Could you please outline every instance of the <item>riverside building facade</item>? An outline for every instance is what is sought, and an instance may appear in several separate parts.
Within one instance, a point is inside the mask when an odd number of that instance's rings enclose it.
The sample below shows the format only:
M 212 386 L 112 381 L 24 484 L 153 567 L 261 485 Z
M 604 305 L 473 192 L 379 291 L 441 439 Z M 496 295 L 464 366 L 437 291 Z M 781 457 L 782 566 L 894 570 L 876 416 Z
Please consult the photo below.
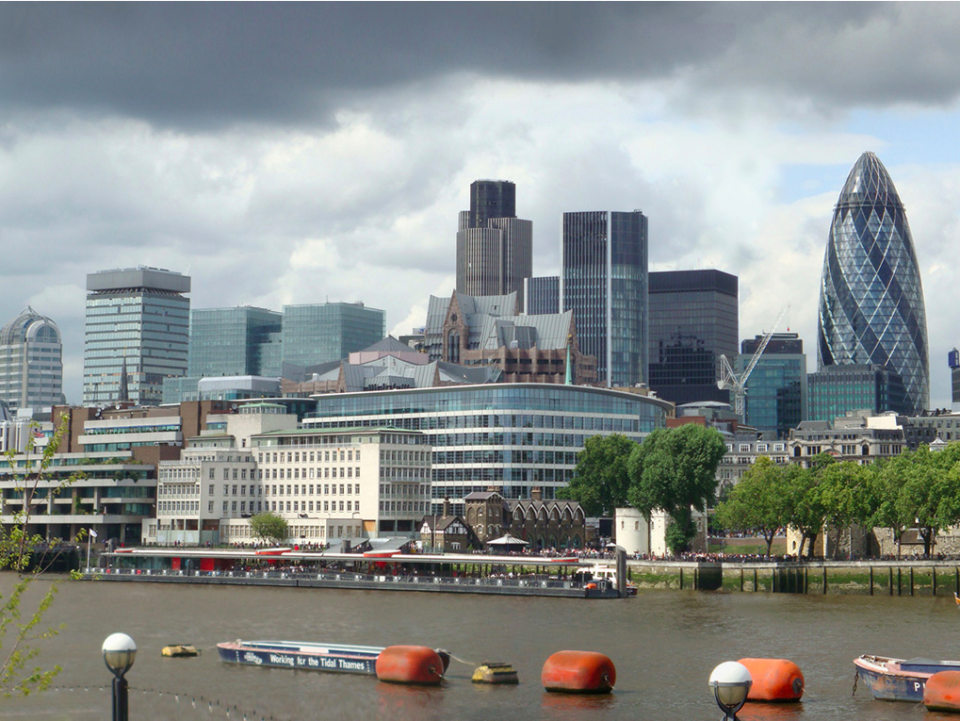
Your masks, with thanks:
M 148 524 L 143 538 L 149 543 L 255 543 L 248 518 L 269 510 L 288 520 L 291 539 L 306 544 L 324 545 L 357 538 L 400 535 L 412 537 L 430 504 L 430 450 L 423 434 L 389 427 L 325 430 L 298 428 L 296 417 L 279 404 L 251 403 L 240 407 L 239 413 L 211 419 L 211 431 L 190 440 L 179 461 L 160 463 L 156 524 Z
M 620 433 L 638 442 L 655 429 L 666 426 L 666 418 L 674 413 L 672 403 L 638 393 L 585 386 L 518 383 L 317 395 L 317 412 L 304 417 L 303 426 L 332 431 L 341 428 L 378 427 L 386 423 L 410 431 L 422 432 L 432 450 L 432 512 L 440 514 L 446 498 L 462 516 L 464 499 L 469 493 L 495 491 L 507 499 L 531 498 L 533 489 L 541 488 L 543 500 L 554 500 L 558 489 L 566 486 L 572 478 L 577 455 L 591 435 Z

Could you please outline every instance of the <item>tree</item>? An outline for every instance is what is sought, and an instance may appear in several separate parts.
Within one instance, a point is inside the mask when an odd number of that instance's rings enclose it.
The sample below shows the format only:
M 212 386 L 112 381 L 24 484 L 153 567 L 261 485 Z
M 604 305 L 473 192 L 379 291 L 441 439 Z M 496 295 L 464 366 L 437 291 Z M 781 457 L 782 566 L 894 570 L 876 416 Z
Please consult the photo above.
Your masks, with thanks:
M 881 460 L 870 467 L 870 482 L 872 486 L 873 505 L 870 525 L 890 529 L 893 540 L 897 548 L 898 560 L 901 553 L 901 542 L 904 532 L 915 524 L 916 519 L 914 511 L 898 501 L 906 471 L 911 464 L 910 453 Z
M 840 544 L 843 533 L 855 523 L 866 523 L 871 515 L 869 473 L 865 467 L 851 461 L 844 461 L 823 466 L 816 491 L 819 495 L 819 500 L 823 507 L 825 524 L 834 526 L 836 530 L 836 540 L 834 544 L 834 558 L 839 558 Z
M 727 449 L 720 432 L 691 423 L 671 429 L 656 429 L 631 454 L 628 465 L 631 484 L 628 493 L 629 503 L 649 521 L 653 510 L 660 509 L 668 513 L 678 528 L 669 533 L 671 551 L 676 552 L 685 551 L 696 532 L 692 518 L 691 507 L 703 512 L 713 500 L 717 488 L 716 469 Z
M 815 464 L 815 468 L 804 468 L 799 465 L 791 465 L 786 471 L 784 477 L 784 491 L 787 525 L 796 528 L 801 534 L 801 542 L 798 551 L 798 558 L 803 556 L 805 545 L 807 549 L 807 557 L 812 559 L 817 538 L 823 528 L 826 512 L 823 506 L 817 486 L 818 482 L 817 471 L 823 467 L 823 463 Z M 832 457 L 826 456 L 829 461 L 833 461 Z
M 587 516 L 599 516 L 605 513 L 612 515 L 616 508 L 626 506 L 630 479 L 628 468 L 629 457 L 637 444 L 620 433 L 607 436 L 598 435 L 588 438 L 578 456 L 573 478 L 568 486 L 560 490 L 558 497 L 578 501 Z
M 914 451 L 902 454 L 898 469 L 902 483 L 895 504 L 897 513 L 901 518 L 910 519 L 907 523 L 911 526 L 915 525 L 924 543 L 924 556 L 930 556 L 935 540 L 936 533 L 960 521 L 960 469 L 956 468 L 960 460 L 960 444 L 952 444 L 942 451 L 934 452 L 924 445 Z
M 771 555 L 772 543 L 777 532 L 785 527 L 787 520 L 787 497 L 785 491 L 785 469 L 775 464 L 767 457 L 759 457 L 754 465 L 747 470 L 737 484 L 730 490 L 726 499 L 718 504 L 715 510 L 714 520 L 717 525 L 728 530 L 739 531 L 756 531 L 762 535 L 767 545 L 767 555 Z
M 284 543 L 289 536 L 289 526 L 287 521 L 283 517 L 276 513 L 271 511 L 265 511 L 255 515 L 250 518 L 250 522 L 251 530 L 254 536 L 265 541 L 271 541 L 278 544 Z
M 12 522 L 0 527 L 0 570 L 17 572 L 18 577 L 7 597 L 0 600 L 0 647 L 3 651 L 0 657 L 0 693 L 8 697 L 15 694 L 27 695 L 45 690 L 62 668 L 57 665 L 46 669 L 33 663 L 39 652 L 37 643 L 57 635 L 58 629 L 41 627 L 43 617 L 52 604 L 59 587 L 59 582 L 53 582 L 34 607 L 27 607 L 28 590 L 45 568 L 32 557 L 36 548 L 55 540 L 29 532 L 33 507 L 47 501 L 40 491 L 57 496 L 77 479 L 76 474 L 62 480 L 51 477 L 48 471 L 67 427 L 68 419 L 65 414 L 54 433 L 37 455 L 36 428 L 31 428 L 25 451 L 21 457 L 14 448 L 3 454 L 7 465 L 12 471 L 9 477 L 13 485 L 13 497 L 23 502 L 4 509 L 4 514 L 12 517 Z

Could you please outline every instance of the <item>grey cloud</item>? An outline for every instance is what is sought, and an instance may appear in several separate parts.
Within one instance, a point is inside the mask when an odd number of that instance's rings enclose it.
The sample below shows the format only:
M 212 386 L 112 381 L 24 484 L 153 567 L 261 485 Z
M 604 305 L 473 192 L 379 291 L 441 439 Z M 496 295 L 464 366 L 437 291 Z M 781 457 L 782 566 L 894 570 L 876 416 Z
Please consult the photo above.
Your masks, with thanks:
M 0 95 L 8 107 L 73 107 L 96 113 L 116 113 L 179 125 L 215 125 L 232 122 L 284 122 L 326 111 L 351 94 L 466 70 L 495 75 L 534 77 L 593 78 L 610 74 L 663 74 L 673 63 L 670 57 L 702 58 L 720 35 L 695 25 L 697 10 L 655 5 L 324 3 L 286 4 L 232 3 L 18 5 L 0 6 Z
M 953 5 L 829 3 L 804 4 L 652 3 L 618 4 L 276 3 L 82 4 L 20 4 L 0 6 L 0 100 L 6 111 L 69 108 L 96 115 L 120 114 L 178 127 L 215 127 L 236 123 L 294 124 L 329 119 L 332 109 L 366 98 L 373 92 L 461 74 L 519 79 L 577 81 L 610 80 L 628 82 L 692 75 L 701 80 L 700 91 L 710 93 L 732 87 L 793 88 L 820 101 L 885 101 L 896 91 L 898 99 L 940 103 L 956 96 L 960 79 L 954 72 L 958 51 L 952 39 L 959 11 Z M 898 59 L 910 56 L 921 72 L 907 71 Z

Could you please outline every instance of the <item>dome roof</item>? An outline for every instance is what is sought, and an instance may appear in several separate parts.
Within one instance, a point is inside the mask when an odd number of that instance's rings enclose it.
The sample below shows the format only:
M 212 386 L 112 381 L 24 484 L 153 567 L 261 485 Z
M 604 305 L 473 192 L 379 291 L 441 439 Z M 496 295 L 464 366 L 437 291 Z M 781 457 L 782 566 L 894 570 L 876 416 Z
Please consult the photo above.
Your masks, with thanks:
M 8 345 L 22 343 L 28 341 L 35 342 L 60 343 L 61 337 L 58 326 L 50 319 L 37 313 L 28 306 L 19 316 L 5 325 L 0 332 L 0 345 Z

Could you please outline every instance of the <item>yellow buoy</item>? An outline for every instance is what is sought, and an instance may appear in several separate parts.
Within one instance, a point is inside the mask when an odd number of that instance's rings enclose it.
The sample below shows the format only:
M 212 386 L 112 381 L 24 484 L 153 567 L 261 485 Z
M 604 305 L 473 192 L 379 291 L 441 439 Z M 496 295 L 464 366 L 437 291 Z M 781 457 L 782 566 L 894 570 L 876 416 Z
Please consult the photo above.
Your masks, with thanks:
M 518 684 L 518 676 L 516 670 L 509 664 L 501 662 L 485 662 L 475 670 L 472 677 L 472 683 L 493 684 Z

